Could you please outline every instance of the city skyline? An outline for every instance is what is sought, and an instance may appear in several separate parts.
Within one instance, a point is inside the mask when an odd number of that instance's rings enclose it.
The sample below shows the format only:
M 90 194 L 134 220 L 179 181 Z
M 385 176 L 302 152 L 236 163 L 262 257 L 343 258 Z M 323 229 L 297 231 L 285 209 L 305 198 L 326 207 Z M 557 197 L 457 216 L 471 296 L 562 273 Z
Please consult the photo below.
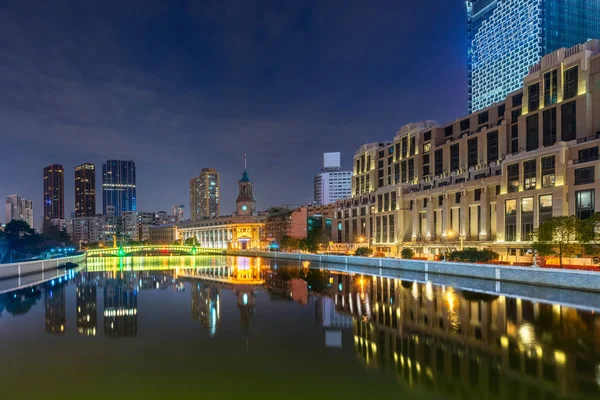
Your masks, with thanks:
M 66 0 L 50 8 L 40 4 L 28 21 L 21 20 L 24 2 L 10 2 L 0 16 L 1 33 L 11 41 L 2 44 L 3 56 L 0 63 L 10 71 L 0 77 L 8 95 L 2 98 L 1 121 L 13 138 L 0 165 L 6 172 L 26 150 L 30 161 L 17 171 L 0 179 L 0 192 L 5 196 L 14 193 L 33 200 L 37 225 L 42 214 L 39 187 L 33 185 L 43 166 L 58 162 L 66 167 L 65 210 L 74 210 L 72 168 L 86 161 L 99 167 L 107 159 L 134 159 L 138 170 L 138 210 L 169 210 L 172 204 L 188 203 L 190 179 L 206 164 L 221 172 L 223 205 L 231 205 L 235 200 L 243 153 L 248 153 L 248 167 L 257 188 L 257 209 L 264 209 L 273 204 L 307 204 L 313 199 L 313 172 L 307 173 L 302 165 L 318 165 L 321 154 L 310 147 L 342 152 L 342 168 L 349 168 L 353 153 L 362 143 L 387 137 L 404 124 L 426 118 L 448 121 L 466 113 L 466 20 L 464 3 L 444 4 L 432 0 L 418 4 L 370 7 L 356 3 L 361 13 L 339 8 L 331 1 L 299 7 L 285 3 L 264 22 L 258 15 L 266 10 L 259 6 L 257 10 L 239 1 L 240 14 L 227 15 L 224 6 L 216 5 L 213 16 L 195 8 L 180 9 L 175 5 L 148 5 L 141 14 L 134 6 L 112 3 L 125 19 L 73 24 L 90 19 Z M 197 26 L 202 22 L 219 27 L 210 38 L 202 38 Z M 47 42 L 64 44 L 61 51 L 50 53 L 37 51 Z M 404 61 L 407 54 L 420 60 L 423 67 L 415 68 Z M 44 70 L 38 70 L 38 65 L 53 65 L 55 80 Z M 44 28 L 48 35 L 40 35 L 38 29 L 27 29 L 30 23 Z M 283 180 L 294 182 L 286 191 L 278 190 Z M 432 93 L 437 93 L 439 105 L 429 106 Z M 137 32 L 134 39 L 120 32 L 131 29 Z M 352 32 L 359 40 L 348 40 L 343 32 Z M 416 34 L 422 38 L 418 42 L 403 40 Z M 242 46 L 247 37 L 257 37 L 256 41 Z M 429 13 L 432 6 L 441 12 L 435 17 Z M 236 33 L 230 40 L 225 33 L 235 29 Z M 440 74 L 433 65 L 446 65 Z M 41 56 L 47 62 L 30 64 Z M 89 52 L 92 48 L 105 49 L 99 53 Z M 107 24 L 114 31 L 104 35 Z M 331 39 L 316 46 L 324 36 Z M 234 211 L 223 207 L 222 215 Z M 144 23 L 155 18 L 161 23 Z M 433 50 L 429 43 L 441 43 Z M 84 57 L 70 57 L 80 51 Z M 288 20 L 298 23 L 285 26 Z

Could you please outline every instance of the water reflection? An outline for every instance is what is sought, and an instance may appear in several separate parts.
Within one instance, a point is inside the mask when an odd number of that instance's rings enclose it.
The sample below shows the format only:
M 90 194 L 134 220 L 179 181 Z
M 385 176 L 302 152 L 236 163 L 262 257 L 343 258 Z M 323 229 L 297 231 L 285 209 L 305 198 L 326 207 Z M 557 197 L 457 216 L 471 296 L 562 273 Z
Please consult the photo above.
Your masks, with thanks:
M 65 331 L 66 319 L 66 294 L 65 290 L 66 282 L 55 285 L 53 280 L 52 282 L 46 284 L 45 295 L 45 328 L 46 332 L 54 334 L 63 334 Z
M 600 317 L 593 312 L 499 296 L 458 291 L 452 288 L 405 282 L 395 279 L 339 274 L 334 279 L 340 284 L 334 300 L 339 310 L 353 316 L 354 343 L 357 354 L 367 368 L 393 371 L 397 378 L 411 386 L 419 386 L 457 398 L 513 398 L 519 399 L 594 398 L 600 393 L 596 375 L 600 359 Z M 372 298 L 373 316 L 364 313 L 363 298 Z
M 138 321 L 138 292 L 136 275 L 132 273 L 121 273 L 114 277 L 106 280 L 104 290 L 104 335 L 111 337 L 128 337 L 137 335 Z
M 95 336 L 97 332 L 97 283 L 89 273 L 82 273 L 77 276 L 76 297 L 76 305 L 77 309 L 76 314 L 76 321 L 78 333 L 85 336 Z
M 220 319 L 220 306 L 219 289 L 209 285 L 205 285 L 200 282 L 192 286 L 191 295 L 191 316 L 193 320 L 201 322 L 204 327 L 209 331 L 211 338 L 216 335 Z
M 172 296 L 185 296 L 180 304 L 187 320 L 197 321 L 215 344 L 227 337 L 227 322 L 234 321 L 244 336 L 247 350 L 252 335 L 260 332 L 256 312 L 271 319 L 269 305 L 262 309 L 266 302 L 283 306 L 286 313 L 295 317 L 298 310 L 309 310 L 323 335 L 321 345 L 333 349 L 326 357 L 334 357 L 348 351 L 368 370 L 393 375 L 402 387 L 425 389 L 430 396 L 470 399 L 590 399 L 600 396 L 600 317 L 591 311 L 497 295 L 477 293 L 446 286 L 318 268 L 314 265 L 246 258 L 212 257 L 159 257 L 140 260 L 140 264 L 126 260 L 118 263 L 115 259 L 95 260 L 86 271 L 76 275 L 74 280 L 55 280 L 0 295 L 0 313 L 18 316 L 25 314 L 44 296 L 45 331 L 52 334 L 92 336 L 103 335 L 112 338 L 135 338 L 140 328 L 139 318 L 152 316 L 156 309 L 138 309 L 138 297 L 151 291 Z M 73 302 L 75 307 L 75 333 L 67 315 L 73 315 Z M 98 326 L 99 311 L 104 329 Z

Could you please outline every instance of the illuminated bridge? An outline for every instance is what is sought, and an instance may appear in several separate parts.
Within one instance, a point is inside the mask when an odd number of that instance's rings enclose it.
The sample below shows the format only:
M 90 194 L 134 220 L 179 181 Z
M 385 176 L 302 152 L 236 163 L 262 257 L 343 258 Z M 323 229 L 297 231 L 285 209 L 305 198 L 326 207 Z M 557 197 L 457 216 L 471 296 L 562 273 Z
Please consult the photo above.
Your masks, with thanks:
M 191 256 L 196 255 L 224 255 L 226 250 L 213 248 L 202 248 L 193 246 L 177 245 L 143 245 L 141 246 L 130 246 L 103 248 L 95 249 L 86 251 L 88 257 L 98 257 L 109 256 L 124 257 L 147 256 L 159 256 L 182 255 L 187 255 Z

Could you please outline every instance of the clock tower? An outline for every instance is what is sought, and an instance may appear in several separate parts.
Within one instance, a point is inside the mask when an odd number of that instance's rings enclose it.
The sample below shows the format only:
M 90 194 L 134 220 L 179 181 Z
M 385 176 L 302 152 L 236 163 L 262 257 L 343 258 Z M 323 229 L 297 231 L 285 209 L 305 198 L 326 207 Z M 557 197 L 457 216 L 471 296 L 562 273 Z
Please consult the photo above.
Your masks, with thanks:
M 236 205 L 237 215 L 242 216 L 250 216 L 254 214 L 256 202 L 253 196 L 252 189 L 252 183 L 249 178 L 245 167 L 242 177 L 239 182 L 239 193 L 236 201 Z

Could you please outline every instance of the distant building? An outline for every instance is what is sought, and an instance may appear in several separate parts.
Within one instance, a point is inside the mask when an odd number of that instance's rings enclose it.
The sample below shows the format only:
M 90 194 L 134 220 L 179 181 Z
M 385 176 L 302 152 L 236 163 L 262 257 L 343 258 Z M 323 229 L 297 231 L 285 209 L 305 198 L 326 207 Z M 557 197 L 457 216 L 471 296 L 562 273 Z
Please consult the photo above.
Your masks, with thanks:
M 32 201 L 22 198 L 17 195 L 11 195 L 6 198 L 5 207 L 5 222 L 7 223 L 13 220 L 21 220 L 27 222 L 29 226 L 33 228 L 33 208 Z
M 569 48 L 593 38 L 600 38 L 600 0 L 474 0 L 467 2 L 467 15 L 469 47 L 468 52 L 469 112 L 479 111 L 505 99 L 508 94 L 521 88 L 524 78 L 529 72 L 529 67 L 540 62 L 543 56 L 564 47 Z
M 321 173 L 314 178 L 314 202 L 317 204 L 329 204 L 334 202 L 351 196 L 351 189 L 352 171 L 341 171 L 340 156 L 339 152 L 333 153 L 324 153 Z
M 299 239 L 307 238 L 307 207 L 301 207 L 295 210 L 291 210 L 286 208 L 274 208 L 269 211 L 266 218 L 264 231 L 265 239 L 267 242 L 275 241 L 279 242 L 283 236 L 287 236 Z
M 75 217 L 92 217 L 96 215 L 96 197 L 95 166 L 89 162 L 75 167 Z
M 64 189 L 64 168 L 62 165 L 54 164 L 44 168 L 43 175 L 44 185 L 44 223 L 46 226 L 51 219 L 65 219 L 64 208 L 64 200 L 65 196 Z
M 108 160 L 103 166 L 103 179 L 102 183 L 103 203 L 103 215 L 110 215 L 109 206 L 114 214 L 119 217 L 125 211 L 137 211 L 136 188 L 136 171 L 135 162 L 131 161 Z
M 106 237 L 105 233 L 106 217 L 102 215 L 98 215 L 91 217 L 74 218 L 72 221 L 72 238 L 74 242 L 95 243 L 106 241 L 111 241 L 112 236 Z
M 178 232 L 178 227 L 175 225 L 170 225 L 161 225 L 153 226 L 149 227 L 149 237 L 150 243 L 155 244 L 162 244 L 166 245 L 168 244 L 172 244 L 179 239 Z
M 180 222 L 184 220 L 184 206 L 183 204 L 181 205 L 174 205 L 172 208 L 172 215 L 174 218 L 175 222 Z
M 204 218 L 213 218 L 220 216 L 220 188 L 219 190 L 220 180 L 219 174 L 214 168 L 203 168 L 199 176 L 190 180 L 190 212 L 192 221 L 197 221 Z
M 123 233 L 124 239 L 136 242 L 142 242 L 150 240 L 150 227 L 155 225 L 156 213 L 132 211 L 124 211 L 122 217 L 123 217 L 124 231 Z

